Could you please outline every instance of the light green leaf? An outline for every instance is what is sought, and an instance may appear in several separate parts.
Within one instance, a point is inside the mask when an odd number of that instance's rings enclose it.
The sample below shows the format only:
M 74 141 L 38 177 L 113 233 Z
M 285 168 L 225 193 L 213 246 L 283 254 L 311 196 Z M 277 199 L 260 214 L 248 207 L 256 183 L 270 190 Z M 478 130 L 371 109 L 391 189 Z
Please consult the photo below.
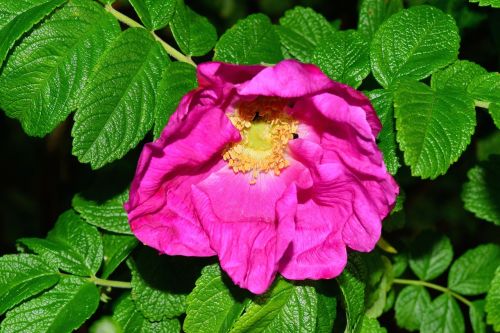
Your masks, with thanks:
M 328 21 L 320 14 L 316 13 L 313 9 L 296 6 L 293 9 L 286 11 L 284 16 L 279 20 L 281 26 L 275 26 L 279 35 L 282 44 L 291 55 L 302 62 L 310 62 L 312 54 L 316 47 L 322 43 L 322 41 L 329 37 L 334 30 Z
M 225 32 L 215 46 L 215 51 L 214 60 L 240 64 L 257 64 L 264 63 L 273 64 L 278 62 L 283 59 L 281 50 L 279 37 L 271 23 L 270 19 L 266 16 L 262 14 L 253 14 L 242 20 L 239 20 L 236 25 Z
M 500 0 L 469 0 L 469 2 L 474 3 L 478 3 L 480 7 L 481 6 L 491 6 L 494 8 L 500 8 Z
M 487 314 L 487 323 L 493 326 L 495 331 L 500 331 L 500 307 L 498 306 L 500 303 L 500 268 L 496 270 L 495 276 L 492 281 L 486 297 L 485 311 Z
M 59 275 L 57 271 L 48 266 L 39 256 L 28 254 L 17 254 L 15 255 L 7 255 L 0 257 L 0 316 L 7 310 L 34 295 L 56 284 L 59 279 Z
M 155 91 L 163 69 L 169 62 L 167 55 L 161 47 L 145 29 L 128 29 L 121 34 L 106 51 L 100 59 L 83 92 L 80 101 L 80 106 L 75 116 L 75 123 L 72 131 L 73 141 L 73 153 L 82 163 L 89 163 L 95 169 L 121 157 L 137 144 L 151 128 L 153 123 L 153 112 L 155 105 Z
M 393 100 L 393 94 L 390 90 L 378 89 L 366 93 L 377 113 L 382 125 L 382 129 L 377 138 L 377 143 L 379 148 L 382 152 L 387 170 L 393 175 L 395 175 L 400 166 L 399 158 L 397 154 L 398 147 L 397 149 L 394 115 Z
M 152 322 L 147 320 L 136 307 L 129 294 L 119 300 L 115 306 L 113 318 L 122 328 L 123 332 L 130 333 L 179 333 L 181 329 L 178 319 L 170 319 Z
M 102 316 L 97 320 L 92 323 L 88 330 L 89 333 L 124 333 L 119 324 L 110 317 L 108 316 Z
M 346 309 L 347 322 L 346 333 L 357 333 L 361 328 L 363 317 L 365 310 L 365 304 L 366 268 L 360 256 L 358 255 L 351 254 L 346 267 L 341 275 L 336 279 L 338 283 L 343 296 Z
M 468 87 L 468 92 L 474 99 L 482 102 L 489 103 L 488 110 L 496 126 L 500 129 L 500 74 L 495 72 L 475 77 L 472 81 Z
M 109 277 L 120 264 L 129 256 L 133 249 L 137 246 L 138 242 L 134 236 L 120 235 L 109 233 L 104 233 L 102 237 L 103 239 L 103 247 L 104 259 L 103 268 L 101 276 L 105 279 Z
M 177 4 L 176 12 L 171 27 L 175 39 L 182 51 L 188 55 L 197 56 L 203 55 L 209 52 L 215 44 L 217 40 L 217 34 L 214 26 L 204 17 L 195 12 L 181 2 Z
M 431 280 L 437 277 L 445 271 L 451 262 L 453 257 L 453 250 L 449 239 L 445 235 L 428 232 L 424 232 L 415 239 L 411 247 L 409 265 L 413 272 L 422 280 Z
M 228 332 L 234 323 L 239 317 L 243 311 L 246 303 L 243 294 L 235 288 L 231 289 L 223 282 L 220 267 L 216 264 L 204 268 L 200 277 L 197 281 L 194 289 L 188 297 L 187 302 L 186 316 L 183 327 L 186 333 L 205 333 L 203 332 L 223 333 Z
M 4 321 L 0 324 L 0 333 L 23 333 L 28 332 L 32 333 L 53 332 L 62 333 L 71 332 L 82 325 L 97 309 L 99 302 L 99 292 L 96 286 L 92 283 L 77 277 L 63 277 L 57 285 L 52 289 L 38 297 L 30 300 L 8 312 Z
M 362 81 L 370 72 L 370 62 L 369 57 L 368 44 L 364 38 L 359 32 L 352 30 L 342 31 L 334 32 L 317 47 L 312 56 L 312 63 L 317 65 L 332 79 L 349 85 L 356 88 L 360 85 Z
M 494 276 L 496 268 L 500 266 L 500 246 L 495 244 L 484 244 L 468 251 L 456 260 L 451 267 L 448 277 L 448 287 L 452 290 L 464 295 L 476 295 L 484 293 L 488 290 L 490 283 Z
M 472 328 L 474 333 L 485 333 L 486 331 L 485 314 L 484 309 L 485 305 L 485 301 L 483 300 L 478 300 L 480 301 L 476 301 L 472 302 L 472 304 L 469 308 L 469 315 L 471 323 Z
M 406 286 L 398 295 L 395 304 L 395 314 L 397 325 L 410 331 L 414 331 L 419 329 L 423 315 L 428 309 L 431 303 L 431 299 L 427 290 L 421 286 Z
M 154 134 L 155 138 L 159 138 L 162 131 L 168 122 L 169 118 L 175 111 L 182 97 L 188 92 L 196 88 L 197 87 L 196 70 L 194 67 L 188 64 L 180 62 L 173 62 L 164 69 L 161 81 L 158 88 L 157 97 L 157 103 L 154 112 L 155 117 L 154 128 Z
M 127 190 L 104 202 L 100 203 L 90 200 L 85 199 L 81 194 L 78 194 L 73 197 L 72 204 L 73 208 L 77 211 L 86 222 L 106 230 L 119 233 L 132 234 L 126 213 L 122 205 L 127 201 L 129 192 Z
M 99 5 L 93 2 L 84 0 L 71 0 L 46 21 L 30 33 L 15 49 L 12 55 L 8 60 L 0 78 L 0 106 L 10 116 L 20 120 L 26 133 L 37 136 L 43 136 L 51 131 L 76 108 L 78 98 L 84 85 L 96 63 L 102 53 L 119 32 L 119 26 L 116 20 Z
M 145 27 L 151 31 L 158 30 L 168 25 L 171 21 L 176 9 L 177 0 L 129 0 L 131 4 L 141 20 Z
M 162 259 L 149 256 L 149 257 L 140 258 L 136 261 L 129 259 L 127 262 L 132 273 L 132 291 L 131 295 L 137 307 L 148 320 L 157 321 L 173 318 L 180 315 L 185 312 L 186 306 L 186 295 L 175 291 L 176 285 L 180 282 L 177 281 L 172 268 L 166 270 L 161 268 L 167 267 Z
M 433 7 L 427 6 L 416 6 L 396 13 L 383 23 L 375 34 L 370 49 L 373 73 L 378 82 L 386 88 L 402 77 L 418 80 L 426 77 L 436 70 L 454 61 L 457 57 L 459 45 L 459 39 L 458 30 L 452 17 Z
M 381 327 L 379 322 L 375 319 L 371 318 L 367 316 L 364 316 L 361 328 L 360 333 L 387 333 L 387 330 L 383 327 Z
M 337 299 L 332 295 L 323 294 L 320 289 L 317 294 L 317 306 L 316 333 L 331 333 L 333 328 L 334 322 L 336 317 L 336 313 Z
M 500 225 L 500 174 L 498 171 L 498 166 L 500 162 L 500 155 L 491 155 L 488 161 L 482 162 L 467 172 L 469 181 L 464 186 L 462 194 L 462 199 L 465 204 L 465 209 L 473 213 L 479 218 L 492 222 L 496 225 Z
M 34 25 L 41 20 L 47 15 L 51 13 L 54 9 L 62 4 L 66 0 L 18 0 L 14 1 L 10 0 L 0 0 L 0 66 L 3 64 L 8 52 L 18 39 Z
M 278 279 L 275 283 L 272 289 L 267 293 L 260 297 L 258 297 L 250 303 L 242 317 L 236 321 L 230 333 L 253 332 L 251 333 L 294 332 L 315 332 L 316 322 L 317 300 L 316 292 L 313 287 L 305 286 L 296 286 L 282 279 Z
M 433 179 L 447 171 L 450 165 L 457 160 L 470 142 L 476 124 L 474 102 L 470 97 L 458 90 L 451 89 L 435 91 L 423 83 L 406 81 L 398 85 L 394 98 L 397 134 L 397 139 L 404 154 L 405 163 L 411 167 L 412 175 Z
M 54 228 L 48 234 L 47 239 L 31 239 L 27 238 L 18 240 L 23 244 L 46 259 L 47 262 L 61 269 L 74 274 L 84 276 L 95 275 L 101 265 L 103 254 L 102 240 L 100 235 L 96 228 L 86 223 L 73 211 L 67 211 L 60 216 L 57 221 Z
M 464 60 L 459 60 L 444 69 L 434 73 L 431 78 L 431 87 L 435 90 L 460 89 L 461 91 L 466 92 L 468 87 L 475 77 L 479 76 L 486 73 L 486 70 L 480 66 L 472 62 Z
M 461 333 L 465 332 L 464 318 L 459 306 L 453 297 L 446 292 L 435 299 L 425 313 L 422 319 L 420 330 L 421 333 Z
M 358 31 L 369 39 L 371 39 L 382 23 L 395 13 L 403 9 L 403 4 L 402 0 L 363 0 L 361 3 L 358 24 Z
M 490 115 L 491 116 L 496 127 L 500 129 L 500 103 L 491 103 L 488 108 Z
M 377 318 L 382 315 L 386 302 L 387 294 L 390 289 L 394 278 L 394 274 L 391 262 L 387 257 L 372 253 L 371 256 L 376 256 L 381 259 L 376 260 L 372 257 L 367 256 L 368 268 L 374 263 L 376 263 L 375 267 L 371 267 L 369 274 L 370 277 L 380 276 L 378 279 L 372 279 L 368 278 L 368 282 L 365 300 L 366 309 L 365 314 L 371 318 Z

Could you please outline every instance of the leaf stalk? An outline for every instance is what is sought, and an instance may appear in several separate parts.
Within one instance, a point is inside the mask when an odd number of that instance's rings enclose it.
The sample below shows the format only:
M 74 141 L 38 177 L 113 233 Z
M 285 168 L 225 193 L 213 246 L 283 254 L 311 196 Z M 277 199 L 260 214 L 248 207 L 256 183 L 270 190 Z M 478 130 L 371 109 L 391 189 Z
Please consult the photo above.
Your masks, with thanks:
M 471 307 L 473 303 L 462 296 L 456 293 L 445 287 L 439 285 L 424 281 L 419 280 L 401 279 L 396 278 L 392 282 L 396 284 L 407 285 L 423 286 L 432 289 L 440 291 L 444 293 L 447 293 L 469 307 Z

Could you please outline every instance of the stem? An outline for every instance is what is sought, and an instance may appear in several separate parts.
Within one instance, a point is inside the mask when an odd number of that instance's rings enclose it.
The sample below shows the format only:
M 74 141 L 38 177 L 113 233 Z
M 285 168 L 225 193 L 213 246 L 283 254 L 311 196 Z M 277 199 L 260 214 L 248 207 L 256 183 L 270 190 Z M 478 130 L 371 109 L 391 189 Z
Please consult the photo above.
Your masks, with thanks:
M 152 35 L 162 46 L 169 55 L 178 60 L 192 65 L 196 68 L 196 65 L 190 57 L 183 54 L 164 41 L 152 31 L 149 31 Z M 119 21 L 131 27 L 136 28 L 145 28 L 141 24 L 131 18 L 120 12 L 114 9 L 110 4 L 105 5 L 105 10 L 111 14 Z
M 127 289 L 131 289 L 132 287 L 130 282 L 119 281 L 102 279 L 98 278 L 94 276 L 87 279 L 97 285 L 109 287 L 120 288 Z
M 489 107 L 490 102 L 487 102 L 475 100 L 474 103 L 475 101 L 475 106 L 478 107 L 485 108 L 483 109 L 488 109 Z
M 403 279 L 399 279 L 397 278 L 393 280 L 393 283 L 397 284 L 408 285 L 412 285 L 428 287 L 428 288 L 440 291 L 444 293 L 448 293 L 449 294 L 466 305 L 470 307 L 472 304 L 469 300 L 445 287 L 439 285 L 424 281 L 417 280 Z
M 383 238 L 381 236 L 377 244 L 378 248 L 379 247 L 387 253 L 396 254 L 398 253 L 396 249 L 388 242 Z

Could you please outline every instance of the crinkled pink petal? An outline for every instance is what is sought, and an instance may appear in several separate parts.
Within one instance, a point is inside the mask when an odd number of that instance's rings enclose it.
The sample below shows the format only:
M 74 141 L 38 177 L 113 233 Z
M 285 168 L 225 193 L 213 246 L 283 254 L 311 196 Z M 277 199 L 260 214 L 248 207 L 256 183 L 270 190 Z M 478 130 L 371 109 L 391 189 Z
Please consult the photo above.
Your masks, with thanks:
M 280 178 L 267 175 L 266 179 L 261 181 L 254 185 L 250 185 L 247 175 L 237 174 L 226 168 L 215 173 L 197 185 L 193 185 L 193 200 L 204 228 L 210 239 L 210 245 L 215 251 L 219 257 L 221 265 L 236 284 L 257 294 L 265 292 L 271 283 L 277 271 L 278 263 L 293 236 L 294 225 L 293 221 L 296 205 L 296 194 L 294 185 L 287 187 Z
M 197 77 L 200 87 L 209 87 L 229 85 L 233 86 L 242 83 L 251 79 L 266 67 L 259 65 L 245 65 L 247 66 L 218 62 L 208 62 L 197 65 Z

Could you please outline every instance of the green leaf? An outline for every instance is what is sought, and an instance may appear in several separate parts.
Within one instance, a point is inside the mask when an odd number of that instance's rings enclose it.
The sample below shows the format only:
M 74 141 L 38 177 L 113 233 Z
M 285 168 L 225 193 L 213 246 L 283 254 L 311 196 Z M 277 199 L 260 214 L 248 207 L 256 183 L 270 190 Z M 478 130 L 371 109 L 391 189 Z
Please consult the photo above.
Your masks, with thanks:
M 163 69 L 169 62 L 168 57 L 160 46 L 145 29 L 128 29 L 121 34 L 106 51 L 100 59 L 83 92 L 80 101 L 80 106 L 75 116 L 75 123 L 72 131 L 73 141 L 73 153 L 82 163 L 89 163 L 95 169 L 123 156 L 132 148 L 136 146 L 153 125 L 153 112 L 155 105 L 155 91 Z
M 478 3 L 480 7 L 481 6 L 491 6 L 494 8 L 500 8 L 500 0 L 469 0 L 469 2 L 474 3 Z
M 8 52 L 18 39 L 34 25 L 41 20 L 47 15 L 51 13 L 54 9 L 62 4 L 66 0 L 46 0 L 42 1 L 38 0 L 19 0 L 15 1 L 9 0 L 0 0 L 0 66 L 3 64 Z
M 56 284 L 59 279 L 59 275 L 57 271 L 49 267 L 39 256 L 28 254 L 19 254 L 17 255 L 7 255 L 0 257 L 0 316 L 7 310 L 34 295 Z
M 490 115 L 491 116 L 496 127 L 500 129 L 500 103 L 491 103 L 488 108 Z
M 405 163 L 411 167 L 412 175 L 433 179 L 447 171 L 450 165 L 458 159 L 469 143 L 476 125 L 474 103 L 470 97 L 458 90 L 452 89 L 435 91 L 423 83 L 406 81 L 398 85 L 395 95 L 394 103 L 396 120 L 397 139 L 404 154 Z
M 103 246 L 104 260 L 102 274 L 101 273 L 102 278 L 107 279 L 122 262 L 127 258 L 138 243 L 137 239 L 133 236 L 120 235 L 109 233 L 104 233 L 102 237 L 103 241 Z
M 449 239 L 445 235 L 428 232 L 424 232 L 415 239 L 411 247 L 409 265 L 413 272 L 422 280 L 431 280 L 437 277 L 445 271 L 451 262 L 453 257 L 453 250 Z
M 496 73 L 489 73 L 484 75 L 478 76 L 472 81 L 468 87 L 468 91 L 471 96 L 476 100 L 483 102 L 489 103 L 488 109 L 490 114 L 493 119 L 496 126 L 500 129 L 500 74 L 495 72 Z
M 322 71 L 328 75 L 332 79 L 349 85 L 356 88 L 360 85 L 362 81 L 370 72 L 370 62 L 369 57 L 368 44 L 362 35 L 358 32 L 353 30 L 343 31 L 334 32 L 317 47 L 312 56 L 312 62 L 320 67 Z
M 498 171 L 498 166 L 500 162 L 500 155 L 491 155 L 489 160 L 481 163 L 468 171 L 467 175 L 469 180 L 464 186 L 462 194 L 462 199 L 465 204 L 465 209 L 475 214 L 477 217 L 493 223 L 500 226 L 500 175 Z
M 390 86 L 397 80 L 404 77 L 418 80 L 426 77 L 436 70 L 454 61 L 457 57 L 459 45 L 459 39 L 458 30 L 452 17 L 433 7 L 427 6 L 416 6 L 396 13 L 383 23 L 375 34 L 370 49 L 373 73 L 378 82 L 384 87 Z
M 124 332 L 129 333 L 177 333 L 181 331 L 180 322 L 176 319 L 170 319 L 152 322 L 147 320 L 136 307 L 129 294 L 119 300 L 115 306 L 113 317 L 114 320 L 120 325 Z
M 474 333 L 485 333 L 486 331 L 485 314 L 484 309 L 485 305 L 485 301 L 483 300 L 478 300 L 480 301 L 476 301 L 472 302 L 472 304 L 469 308 L 469 314 L 472 328 Z
M 369 274 L 370 277 L 381 276 L 373 281 L 368 278 L 368 283 L 365 300 L 366 309 L 365 314 L 371 318 L 377 318 L 382 315 L 384 309 L 386 304 L 387 294 L 391 287 L 394 277 L 392 265 L 387 257 L 372 253 L 371 256 L 375 256 L 381 259 L 376 260 L 368 255 L 367 263 L 369 267 L 375 263 L 376 263 L 375 267 L 371 267 Z M 377 271 L 373 271 L 374 268 Z
M 382 129 L 377 138 L 377 143 L 379 148 L 382 152 L 387 170 L 393 175 L 395 175 L 400 166 L 399 158 L 397 154 L 398 147 L 397 149 L 393 104 L 393 94 L 390 90 L 378 89 L 366 93 L 377 113 L 382 125 Z
M 158 321 L 175 317 L 180 315 L 185 312 L 186 306 L 186 296 L 185 294 L 175 290 L 176 286 L 179 282 L 173 272 L 173 267 L 165 265 L 167 263 L 159 258 L 149 256 L 135 260 L 130 259 L 127 262 L 132 273 L 132 291 L 131 295 L 137 307 L 146 318 L 152 321 Z M 163 267 L 169 267 L 167 270 Z
M 182 97 L 188 92 L 196 88 L 197 87 L 196 70 L 194 67 L 188 64 L 180 62 L 173 62 L 167 66 L 163 72 L 162 78 L 159 85 L 157 95 L 157 103 L 154 112 L 155 119 L 154 126 L 154 134 L 155 138 L 159 138 L 162 131 L 168 122 L 169 118 L 175 111 Z
M 429 293 L 423 286 L 407 286 L 401 290 L 396 299 L 395 306 L 395 316 L 397 323 L 397 325 L 411 331 L 418 330 L 420 327 L 421 321 L 424 314 L 430 306 L 431 300 Z
M 500 303 L 500 268 L 497 268 L 495 275 L 492 281 L 486 297 L 485 311 L 487 314 L 487 323 L 494 326 L 493 327 L 495 331 L 500 331 L 500 307 L 498 306 Z
M 387 331 L 385 328 L 381 327 L 379 322 L 375 319 L 371 318 L 367 316 L 364 316 L 361 328 L 360 333 L 387 333 Z
M 278 279 L 275 283 L 271 290 L 262 296 L 258 297 L 250 303 L 242 317 L 236 322 L 230 332 L 233 333 L 250 332 L 254 333 L 263 332 L 315 332 L 316 322 L 317 297 L 314 288 L 309 286 L 296 286 L 282 279 Z
M 340 276 L 336 279 L 338 283 L 343 296 L 346 309 L 347 322 L 346 333 L 357 333 L 361 328 L 363 317 L 365 310 L 365 304 L 366 268 L 360 256 L 358 255 L 351 254 L 346 267 Z
M 196 282 L 196 286 L 188 297 L 187 302 L 186 316 L 183 327 L 186 333 L 223 332 L 228 332 L 234 323 L 239 317 L 243 311 L 246 303 L 243 294 L 237 288 L 231 288 L 223 282 L 220 267 L 216 264 L 204 268 L 200 277 Z
M 25 131 L 30 135 L 43 136 L 51 131 L 77 107 L 77 100 L 86 81 L 100 56 L 119 32 L 119 26 L 116 20 L 99 5 L 90 1 L 82 0 L 72 0 L 34 30 L 16 47 L 12 55 L 8 60 L 0 78 L 0 105 L 7 115 L 20 120 Z
M 96 311 L 99 303 L 99 292 L 96 286 L 92 283 L 77 277 L 63 277 L 60 281 L 54 288 L 36 298 L 32 299 L 7 313 L 5 318 L 0 325 L 0 332 L 5 333 L 23 333 L 28 332 L 32 333 L 53 332 L 63 333 L 70 332 L 79 327 Z
M 198 14 L 179 1 L 173 21 L 171 25 L 171 29 L 175 39 L 182 51 L 188 55 L 197 56 L 203 55 L 209 52 L 215 44 L 217 40 L 217 33 L 214 26 L 208 21 L 208 19 Z
M 316 13 L 313 9 L 296 6 L 293 9 L 286 11 L 284 16 L 279 20 L 280 26 L 275 26 L 279 35 L 282 44 L 291 55 L 302 62 L 310 62 L 314 50 L 324 40 L 331 35 L 334 30 L 328 21 L 320 14 Z
M 131 4 L 141 20 L 145 27 L 151 31 L 158 30 L 168 25 L 171 21 L 175 12 L 177 0 L 129 0 Z
M 127 215 L 123 207 L 123 205 L 128 198 L 129 192 L 127 190 L 104 202 L 100 203 L 90 200 L 85 199 L 81 194 L 78 194 L 73 197 L 72 204 L 73 208 L 77 211 L 86 222 L 106 230 L 119 233 L 132 234 L 129 224 Z
M 484 293 L 488 290 L 490 283 L 494 276 L 496 268 L 500 266 L 500 246 L 495 244 L 484 244 L 468 251 L 456 260 L 451 267 L 448 277 L 448 287 L 452 290 L 464 295 L 476 295 Z
M 124 333 L 121 328 L 119 324 L 114 321 L 111 317 L 107 316 L 102 316 L 97 320 L 93 322 L 88 331 L 90 333 Z
M 65 271 L 78 275 L 86 276 L 95 275 L 101 264 L 103 256 L 103 250 L 101 237 L 96 228 L 85 223 L 77 214 L 72 211 L 67 211 L 60 216 L 54 228 L 48 234 L 47 239 L 26 238 L 19 241 L 35 252 L 39 254 L 49 263 Z
M 403 9 L 403 4 L 402 0 L 363 0 L 361 3 L 358 24 L 358 31 L 369 39 L 371 39 L 382 23 L 395 13 Z
M 450 66 L 433 74 L 431 78 L 431 87 L 435 90 L 460 89 L 461 91 L 466 92 L 468 87 L 475 77 L 479 76 L 486 73 L 486 70 L 480 66 L 472 62 L 464 60 L 458 60 Z
M 214 60 L 240 64 L 257 64 L 264 63 L 273 64 L 278 62 L 283 59 L 279 38 L 269 18 L 262 14 L 253 14 L 244 19 L 240 20 L 231 28 L 225 32 L 215 46 L 215 51 Z
M 422 319 L 420 330 L 421 333 L 460 333 L 465 332 L 464 318 L 459 306 L 453 297 L 447 293 L 445 293 L 436 298 L 425 313 Z
M 333 295 L 323 294 L 321 290 L 317 290 L 317 311 L 316 328 L 315 333 L 331 333 L 333 328 L 334 322 L 336 317 L 336 313 L 337 299 Z

